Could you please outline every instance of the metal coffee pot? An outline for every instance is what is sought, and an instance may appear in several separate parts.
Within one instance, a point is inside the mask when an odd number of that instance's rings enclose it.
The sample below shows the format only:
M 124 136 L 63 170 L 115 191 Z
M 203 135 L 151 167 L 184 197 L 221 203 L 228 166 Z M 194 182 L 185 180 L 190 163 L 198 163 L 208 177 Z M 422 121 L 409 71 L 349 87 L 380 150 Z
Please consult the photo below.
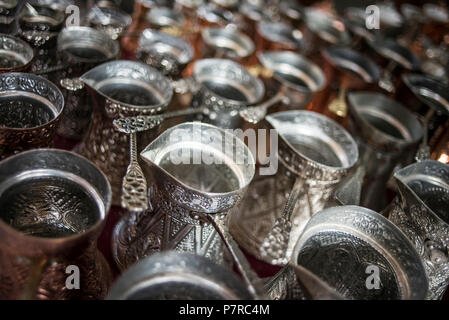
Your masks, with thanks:
M 265 92 L 265 88 L 262 81 L 254 76 L 243 67 L 237 63 L 227 59 L 214 59 L 202 59 L 196 61 L 193 70 L 193 80 L 195 84 L 193 89 L 194 95 L 192 102 L 192 108 L 208 108 L 211 112 L 206 115 L 201 115 L 198 119 L 217 126 L 225 128 L 238 128 L 242 126 L 243 122 L 239 115 L 239 111 L 243 110 L 248 106 L 258 103 L 263 97 Z
M 300 265 L 309 270 L 326 283 L 345 299 L 379 299 L 383 300 L 406 299 L 418 300 L 425 298 L 428 287 L 428 282 L 423 264 L 418 253 L 408 239 L 396 226 L 381 215 L 366 208 L 355 206 L 330 207 L 313 215 L 297 242 L 294 249 L 291 260 L 291 265 Z M 293 291 L 294 285 L 288 290 Z
M 138 262 L 123 273 L 113 286 L 107 299 L 116 300 L 213 300 L 219 299 L 232 300 L 249 300 L 253 298 L 239 278 L 230 271 L 202 256 L 188 253 L 169 251 L 154 254 Z
M 18 152 L 29 149 L 51 147 L 53 144 L 53 139 L 64 108 L 64 99 L 59 89 L 51 82 L 41 77 L 32 74 L 24 73 L 4 73 L 0 75 L 0 160 Z
M 203 29 L 201 34 L 203 39 L 202 58 L 225 58 L 233 60 L 243 65 L 250 65 L 253 54 L 255 51 L 255 46 L 253 40 L 245 34 L 234 28 L 224 27 L 226 28 L 207 28 Z
M 139 43 L 136 55 L 139 60 L 158 70 L 169 78 L 176 79 L 180 77 L 185 67 L 194 59 L 194 53 L 193 49 L 188 42 L 179 37 L 160 32 L 150 29 L 145 29 L 139 39 Z
M 449 204 L 449 166 L 440 162 L 429 160 L 424 161 L 415 163 L 398 171 L 394 175 L 398 187 L 399 195 L 385 211 L 390 220 L 404 232 L 414 245 L 421 257 L 429 280 L 429 290 L 426 299 L 441 299 L 449 283 L 449 218 L 447 209 Z
M 361 164 L 364 168 L 365 174 L 363 181 L 360 205 L 378 211 L 384 209 L 387 204 L 385 190 L 394 168 L 398 165 L 405 165 L 413 161 L 413 157 L 424 133 L 423 125 L 416 116 L 399 103 L 380 93 L 366 92 L 350 92 L 347 98 L 349 106 L 349 129 L 357 141 L 360 149 Z
M 57 40 L 57 52 L 59 61 L 53 73 L 51 68 L 47 70 L 49 77 L 54 83 L 58 83 L 66 101 L 66 106 L 61 124 L 58 129 L 58 134 L 63 137 L 74 140 L 81 140 L 88 129 L 91 119 L 93 109 L 91 100 L 86 90 L 82 90 L 83 86 L 77 78 L 94 67 L 110 60 L 117 59 L 119 52 L 119 47 L 118 42 L 110 39 L 107 33 L 88 27 L 78 27 L 65 27 L 59 34 Z
M 370 58 L 363 54 L 348 47 L 337 46 L 324 50 L 322 53 L 327 63 L 324 67 L 324 71 L 328 76 L 328 84 L 322 95 L 322 103 L 315 106 L 317 111 L 326 115 L 339 122 L 344 122 L 347 114 L 348 108 L 346 100 L 346 95 L 348 90 L 367 90 L 376 87 L 381 73 L 379 68 Z
M 38 149 L 24 152 L 0 162 L 0 204 L 2 208 L 0 218 L 0 299 L 100 299 L 105 297 L 112 278 L 107 262 L 97 248 L 96 241 L 104 225 L 111 201 L 111 191 L 109 183 L 101 171 L 89 161 L 71 152 L 53 149 Z M 80 276 L 72 282 L 68 278 L 71 274 Z M 73 285 L 73 291 L 68 285 Z
M 76 151 L 95 163 L 106 175 L 111 183 L 113 194 L 113 204 L 120 205 L 122 179 L 126 173 L 130 159 L 134 160 L 134 155 L 150 142 L 157 132 L 153 130 L 125 135 L 115 130 L 113 126 L 113 120 L 121 117 L 158 114 L 164 111 L 172 98 L 173 90 L 170 81 L 156 70 L 142 63 L 122 60 L 118 60 L 99 65 L 81 76 L 78 82 L 82 87 L 86 86 L 91 95 L 94 105 L 94 109 L 90 126 L 80 145 L 76 146 Z M 137 178 L 142 178 L 140 174 Z
M 421 62 L 419 59 L 411 50 L 394 40 L 389 39 L 376 38 L 372 40 L 367 40 L 368 45 L 373 49 L 376 54 L 373 58 L 377 60 L 379 64 L 383 67 L 382 75 L 379 81 L 379 87 L 385 90 L 386 92 L 394 94 L 400 80 L 400 75 L 409 72 L 416 72 L 420 71 Z
M 122 218 L 115 228 L 112 242 L 114 259 L 122 271 L 138 260 L 155 252 L 170 250 L 194 253 L 208 257 L 217 263 L 226 264 L 223 245 L 215 228 L 219 225 L 220 230 L 226 232 L 226 214 L 238 205 L 254 175 L 255 165 L 252 153 L 238 137 L 227 131 L 208 124 L 196 122 L 186 122 L 167 129 L 141 152 L 141 158 L 145 161 L 144 172 L 150 185 L 148 210 L 132 213 Z
M 9 72 L 27 72 L 34 58 L 34 52 L 32 47 L 26 42 L 16 37 L 4 34 L 0 34 L 0 60 L 1 64 L 0 69 L 0 73 Z
M 282 104 L 290 108 L 305 108 L 311 105 L 313 107 L 320 102 L 320 93 L 326 85 L 326 79 L 324 74 L 320 67 L 301 55 L 290 51 L 271 51 L 260 54 L 258 57 L 264 70 L 266 70 L 270 77 L 277 86 L 277 93 L 259 105 L 246 108 L 239 112 L 240 116 L 246 121 L 252 123 L 257 123 L 263 120 L 269 108 Z
M 279 147 L 269 152 L 275 154 L 279 164 L 277 172 L 274 176 L 258 176 L 249 188 L 248 193 L 240 208 L 231 214 L 229 224 L 231 233 L 238 243 L 249 253 L 261 260 L 282 265 L 286 263 L 291 255 L 293 247 L 307 222 L 313 214 L 324 208 L 331 197 L 337 185 L 358 160 L 358 149 L 355 141 L 343 128 L 333 121 L 317 113 L 303 110 L 299 110 L 274 113 L 266 117 L 269 127 L 277 130 L 279 137 Z M 287 248 L 279 244 L 280 240 L 288 240 Z M 274 243 L 265 240 L 273 234 Z M 269 244 L 268 248 L 263 245 Z

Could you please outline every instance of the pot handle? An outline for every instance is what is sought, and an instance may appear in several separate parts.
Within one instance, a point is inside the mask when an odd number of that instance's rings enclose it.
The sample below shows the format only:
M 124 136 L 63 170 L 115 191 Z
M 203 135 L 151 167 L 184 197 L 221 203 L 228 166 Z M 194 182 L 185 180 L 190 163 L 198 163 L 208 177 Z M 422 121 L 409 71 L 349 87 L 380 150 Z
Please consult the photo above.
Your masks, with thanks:
M 214 215 L 207 215 L 208 220 L 209 220 L 222 239 L 225 245 L 229 251 L 237 268 L 244 280 L 246 284 L 248 289 L 252 295 L 256 300 L 262 299 L 266 299 L 266 293 L 264 289 L 260 279 L 251 268 L 249 263 L 237 244 L 229 232 L 225 220 L 226 214 L 216 214 Z

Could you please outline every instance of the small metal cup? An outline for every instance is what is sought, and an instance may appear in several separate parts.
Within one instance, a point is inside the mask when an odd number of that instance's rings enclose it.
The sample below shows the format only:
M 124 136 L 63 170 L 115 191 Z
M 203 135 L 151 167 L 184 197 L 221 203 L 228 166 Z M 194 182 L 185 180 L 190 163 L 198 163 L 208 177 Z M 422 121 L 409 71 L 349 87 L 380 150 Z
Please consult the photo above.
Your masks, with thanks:
M 265 51 L 279 51 L 283 50 L 300 51 L 304 48 L 304 38 L 301 31 L 281 22 L 270 22 L 262 21 L 257 24 L 257 36 L 256 34 L 257 53 Z
M 296 244 L 292 258 L 292 263 L 303 266 L 323 280 L 346 299 L 379 299 L 383 300 L 404 299 L 420 300 L 425 298 L 428 287 L 428 283 L 423 264 L 418 253 L 410 242 L 398 228 L 378 213 L 362 207 L 354 206 L 331 207 L 313 215 Z
M 117 281 L 112 288 L 108 296 L 110 300 L 180 300 L 209 300 L 224 299 L 229 300 L 252 299 L 251 295 L 236 276 L 228 270 L 199 255 L 169 251 L 170 252 L 156 253 L 147 258 L 143 259 L 126 271 Z
M 399 196 L 395 199 L 386 212 L 390 220 L 404 232 L 414 245 L 421 257 L 429 280 L 429 291 L 426 299 L 441 299 L 449 284 L 449 257 L 448 253 L 449 241 L 449 216 L 447 212 L 447 207 L 449 203 L 449 166 L 433 160 L 427 160 L 415 163 L 396 172 L 394 176 L 398 184 Z
M 306 54 L 310 55 L 318 52 L 329 45 L 334 45 L 343 46 L 351 44 L 351 37 L 343 21 L 336 17 L 322 10 L 311 8 L 305 10 L 305 18 L 304 16 L 305 26 L 304 31 L 305 47 L 308 48 Z
M 91 123 L 87 132 L 80 144 L 76 147 L 76 151 L 95 163 L 107 176 L 111 184 L 113 192 L 113 203 L 119 206 L 122 189 L 122 179 L 125 174 L 130 161 L 129 152 L 129 136 L 117 131 L 113 125 L 113 120 L 122 117 L 145 115 L 151 115 L 164 112 L 173 97 L 173 91 L 170 81 L 157 70 L 139 62 L 123 60 L 119 60 L 104 63 L 90 70 L 79 78 L 86 85 L 94 103 Z M 137 133 L 138 152 L 152 140 L 157 133 L 157 129 L 149 131 Z
M 165 75 L 173 79 L 176 79 L 180 77 L 183 70 L 194 58 L 194 52 L 190 44 L 183 40 L 182 38 L 159 32 L 149 29 L 145 29 L 142 34 L 139 40 L 139 44 L 136 55 L 139 60 L 158 70 Z
M 111 39 L 107 33 L 88 27 L 69 27 L 64 29 L 58 34 L 57 50 L 60 63 L 61 69 L 49 75 L 52 81 L 59 84 L 66 101 L 66 106 L 61 124 L 58 129 L 58 135 L 73 140 L 81 140 L 86 132 L 91 121 L 92 109 L 92 101 L 87 93 L 77 82 L 70 79 L 79 77 L 90 69 L 104 62 L 118 58 L 119 50 L 118 42 Z
M 112 279 L 108 264 L 97 248 L 96 241 L 104 225 L 111 199 L 111 191 L 109 183 L 101 171 L 86 159 L 70 152 L 53 149 L 41 149 L 24 152 L 0 162 L 0 202 L 2 209 L 0 216 L 0 279 L 2 283 L 0 299 L 104 299 Z M 67 290 L 67 271 L 70 266 L 78 266 L 80 274 L 80 290 Z
M 126 32 L 127 28 L 131 25 L 132 19 L 130 15 L 115 7 L 105 7 L 93 6 L 87 15 L 87 23 L 92 27 L 98 30 L 101 30 L 105 32 L 114 40 L 118 39 Z
M 64 99 L 59 89 L 52 83 L 45 79 L 35 75 L 22 73 L 5 73 L 0 75 L 0 159 L 27 149 L 48 147 L 52 146 L 54 137 L 64 106 Z
M 251 57 L 255 51 L 255 46 L 252 40 L 245 34 L 234 28 L 228 28 L 207 28 L 202 30 L 203 48 L 202 58 L 225 58 L 233 60 L 243 65 L 249 65 Z
M 138 260 L 155 252 L 170 250 L 195 253 L 207 257 L 220 264 L 229 264 L 221 238 L 206 216 L 225 217 L 233 209 L 237 207 L 254 175 L 255 165 L 252 153 L 238 137 L 227 131 L 211 125 L 197 122 L 185 122 L 166 130 L 149 144 L 140 154 L 146 164 L 143 168 L 148 181 L 152 182 L 149 191 L 149 210 L 123 217 L 115 228 L 112 242 L 114 259 L 122 271 Z
M 192 107 L 196 108 L 207 107 L 212 111 L 206 116 L 202 115 L 197 119 L 225 128 L 237 128 L 241 126 L 243 122 L 238 113 L 241 108 L 254 104 L 260 101 L 264 95 L 265 89 L 262 81 L 255 77 L 242 66 L 237 63 L 227 59 L 202 59 L 195 62 L 193 70 L 193 78 L 199 88 L 193 98 Z
M 303 181 L 303 187 L 292 216 L 292 228 L 288 235 L 289 241 L 286 257 L 290 258 L 294 245 L 310 217 L 317 212 L 323 209 L 331 198 L 336 187 L 358 160 L 358 146 L 348 132 L 335 122 L 315 112 L 299 110 L 274 113 L 266 117 L 270 128 L 278 130 L 279 140 L 278 150 L 269 150 L 278 157 L 279 164 L 277 173 L 273 176 L 258 176 L 249 188 L 247 195 L 238 211 L 234 211 L 230 218 L 230 232 L 239 244 L 249 253 L 263 261 L 261 245 L 273 227 L 274 223 L 282 214 L 287 198 L 297 180 Z
M 18 38 L 4 34 L 0 34 L 0 58 L 1 64 L 0 69 L 0 73 L 9 72 L 27 72 L 33 60 L 34 56 L 34 52 L 30 45 L 24 41 Z
M 424 133 L 423 125 L 416 116 L 399 103 L 380 93 L 366 92 L 352 92 L 348 94 L 350 128 L 351 132 L 358 142 L 362 160 L 361 164 L 365 167 L 366 172 L 361 195 L 361 205 L 377 211 L 383 210 L 387 204 L 385 190 L 395 166 L 407 164 L 411 162 Z

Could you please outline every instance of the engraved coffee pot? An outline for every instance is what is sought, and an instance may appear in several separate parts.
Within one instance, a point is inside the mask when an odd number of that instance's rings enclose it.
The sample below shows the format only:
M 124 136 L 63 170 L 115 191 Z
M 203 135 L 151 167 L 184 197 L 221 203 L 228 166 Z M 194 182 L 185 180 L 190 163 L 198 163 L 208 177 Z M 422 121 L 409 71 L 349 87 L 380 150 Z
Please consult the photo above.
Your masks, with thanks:
M 279 138 L 279 147 L 270 144 L 270 153 L 274 153 L 279 164 L 275 176 L 258 176 L 249 188 L 248 194 L 243 201 L 241 209 L 233 212 L 230 218 L 230 229 L 237 242 L 251 254 L 261 260 L 274 264 L 285 265 L 290 257 L 295 243 L 307 222 L 313 214 L 323 209 L 331 198 L 336 187 L 358 160 L 358 148 L 354 140 L 347 131 L 330 119 L 315 112 L 299 110 L 274 113 L 266 117 L 269 127 L 277 130 Z
M 141 156 L 146 164 L 143 168 L 148 181 L 150 182 L 148 211 L 136 212 L 122 218 L 115 228 L 113 239 L 113 252 L 115 260 L 121 270 L 125 269 L 136 261 L 155 252 L 166 250 L 173 250 L 191 252 L 208 257 L 218 263 L 225 263 L 224 249 L 219 235 L 213 227 L 225 226 L 226 214 L 239 203 L 254 175 L 255 165 L 252 153 L 238 137 L 224 130 L 212 125 L 196 122 L 187 122 L 175 126 L 165 131 L 142 151 Z M 214 218 L 211 225 L 210 217 Z
M 81 76 L 78 82 L 81 88 L 86 86 L 91 95 L 94 106 L 90 127 L 81 144 L 76 147 L 76 151 L 95 163 L 106 175 L 111 183 L 113 195 L 113 205 L 119 205 L 120 201 L 122 181 L 123 177 L 138 185 L 134 187 L 130 186 L 129 192 L 136 194 L 146 202 L 146 183 L 137 161 L 137 152 L 147 145 L 157 133 L 157 130 L 139 132 L 128 135 L 123 134 L 115 130 L 113 126 L 113 119 L 130 116 L 151 115 L 164 112 L 173 95 L 173 90 L 170 81 L 157 70 L 139 62 L 120 60 L 100 64 Z M 127 170 L 129 174 L 125 176 Z
M 423 261 L 426 272 L 429 279 L 429 291 L 426 299 L 440 299 L 444 293 L 449 283 L 449 217 L 447 208 L 449 204 L 449 166 L 440 162 L 429 160 L 425 160 L 410 165 L 396 172 L 394 176 L 398 187 L 399 195 L 387 209 L 386 214 L 392 222 L 398 226 L 407 236 L 415 246 Z
M 97 240 L 105 223 L 111 200 L 111 192 L 110 185 L 103 173 L 91 162 L 71 152 L 54 149 L 40 149 L 23 152 L 0 162 L 0 299 L 100 299 L 105 297 L 112 279 L 109 266 L 97 247 Z M 72 275 L 73 282 L 68 278 Z

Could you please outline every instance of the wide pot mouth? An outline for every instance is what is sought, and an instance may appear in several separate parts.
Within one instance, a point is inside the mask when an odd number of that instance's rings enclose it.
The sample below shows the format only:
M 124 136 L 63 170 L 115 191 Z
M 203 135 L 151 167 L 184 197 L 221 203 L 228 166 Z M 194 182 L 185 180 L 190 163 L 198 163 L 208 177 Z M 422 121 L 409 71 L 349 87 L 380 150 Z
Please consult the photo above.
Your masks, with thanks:
M 378 4 L 379 12 L 380 24 L 388 28 L 401 28 L 404 24 L 404 19 L 400 13 L 394 6 L 387 4 L 380 4 L 379 6 Z
M 244 2 L 239 8 L 239 12 L 248 19 L 252 21 L 258 22 L 261 21 L 269 21 L 270 17 L 264 12 L 263 7 L 258 6 L 248 3 Z
M 405 84 L 418 98 L 422 103 L 435 110 L 446 115 L 449 115 L 449 88 L 447 84 L 438 79 L 436 79 L 430 76 L 417 74 L 408 74 L 406 75 L 402 75 L 402 79 Z
M 435 4 L 429 3 L 425 3 L 423 6 L 423 10 L 422 10 L 425 16 L 430 20 L 439 23 L 444 24 L 449 23 L 449 11 L 445 7 Z
M 412 164 L 398 171 L 393 176 L 399 181 L 412 193 L 416 200 L 420 202 L 427 210 L 432 215 L 449 229 L 449 214 L 447 210 L 447 205 L 449 202 L 449 169 L 447 165 L 437 161 L 431 160 L 427 160 Z
M 185 20 L 181 13 L 177 12 L 171 8 L 165 7 L 157 7 L 150 10 L 146 16 L 146 20 L 152 25 L 159 28 L 168 27 L 172 27 L 174 26 L 178 28 L 182 28 L 185 24 Z
M 254 43 L 249 37 L 244 34 L 233 28 L 207 28 L 202 30 L 202 37 L 204 41 L 209 47 L 222 51 L 226 52 L 229 57 L 234 58 L 245 58 L 249 56 L 253 53 L 255 48 Z
M 210 23 L 225 25 L 234 23 L 235 18 L 233 13 L 230 11 L 220 7 L 212 3 L 207 3 L 209 4 L 204 4 L 199 6 L 197 10 L 197 16 Z
M 374 36 L 373 30 L 366 29 L 366 14 L 364 9 L 357 7 L 349 7 L 344 10 L 344 14 L 345 24 L 348 29 L 354 34 L 365 39 L 372 40 Z M 376 30 L 379 31 L 381 30 Z
M 103 7 L 93 6 L 87 15 L 87 20 L 90 24 L 104 26 L 114 26 L 122 28 L 126 28 L 131 25 L 132 19 L 130 15 L 123 11 L 115 7 Z
M 118 42 L 110 38 L 110 37 L 106 32 L 88 27 L 74 26 L 72 27 L 66 27 L 59 33 L 57 41 L 57 50 L 69 55 L 80 62 L 86 62 L 91 63 L 100 62 L 113 59 L 117 57 L 119 52 L 119 47 Z
M 132 111 L 149 113 L 159 112 L 165 109 L 171 100 L 173 93 L 173 89 L 169 80 L 157 70 L 145 64 L 139 62 L 124 60 L 117 60 L 104 63 L 90 70 L 81 76 L 80 79 L 82 81 L 96 92 L 107 100 Z
M 415 21 L 420 22 L 424 22 L 425 20 L 425 16 L 423 16 L 423 12 L 421 8 L 413 4 L 409 3 L 405 3 L 401 5 L 400 10 L 401 13 L 408 23 L 412 23 Z
M 337 68 L 355 75 L 366 83 L 374 83 L 378 81 L 380 77 L 380 70 L 378 66 L 370 59 L 364 55 L 347 47 L 334 47 L 323 51 L 323 56 L 333 65 Z
M 282 14 L 291 19 L 295 21 L 298 21 L 304 18 L 305 10 L 303 6 L 299 5 L 296 1 L 290 0 L 285 0 L 280 2 L 279 9 Z
M 174 201 L 186 198 L 190 194 L 198 195 L 188 205 L 201 212 L 214 213 L 214 210 L 223 210 L 232 207 L 235 203 L 236 199 L 246 188 L 252 180 L 255 172 L 255 161 L 251 152 L 245 144 L 235 135 L 226 130 L 208 124 L 196 122 L 187 122 L 175 126 L 165 131 L 145 148 L 141 153 L 142 159 L 149 165 L 157 179 L 163 184 L 167 184 L 172 189 L 172 194 L 178 194 Z M 200 202 L 200 198 L 205 200 Z
M 105 175 L 90 161 L 72 152 L 54 149 L 38 149 L 24 152 L 0 161 L 0 202 L 4 210 L 0 216 L 0 226 L 5 237 L 15 237 L 19 243 L 27 244 L 31 247 L 43 245 L 42 250 L 54 250 L 63 249 L 65 243 L 77 240 L 98 232 L 104 222 L 111 203 L 111 187 Z
M 302 110 L 287 111 L 274 113 L 267 116 L 266 119 L 274 129 L 276 129 L 280 137 L 287 145 L 289 149 L 302 158 L 313 164 L 313 166 L 332 171 L 346 170 L 354 166 L 357 161 L 359 156 L 357 144 L 350 134 L 342 127 L 332 120 L 315 112 Z
M 305 12 L 305 20 L 307 28 L 316 35 L 323 40 L 331 44 L 338 45 L 345 45 L 350 44 L 351 38 L 348 32 L 344 23 L 330 14 L 327 13 L 322 10 L 318 9 L 307 9 Z
M 14 131 L 27 131 L 42 128 L 56 121 L 63 112 L 64 104 L 64 99 L 60 90 L 51 82 L 44 78 L 32 74 L 22 73 L 5 73 L 0 75 L 0 129 Z
M 161 57 L 168 56 L 173 58 L 181 65 L 185 65 L 191 62 L 194 56 L 194 52 L 192 47 L 186 41 L 179 37 L 160 32 L 150 29 L 145 29 L 140 37 L 139 41 L 138 52 L 145 52 L 153 54 Z
M 347 98 L 349 103 L 350 111 L 354 121 L 367 132 L 369 140 L 385 143 L 389 142 L 399 145 L 410 145 L 415 144 L 421 140 L 424 132 L 424 128 L 417 117 L 401 104 L 381 93 L 369 92 L 350 92 Z
M 197 60 L 194 65 L 193 72 L 195 80 L 204 88 L 217 97 L 234 105 L 248 105 L 256 103 L 260 101 L 265 93 L 265 89 L 262 81 L 253 75 L 241 65 L 228 59 L 213 59 L 205 59 Z
M 380 55 L 385 58 L 395 62 L 404 68 L 408 70 L 417 71 L 420 69 L 420 60 L 411 50 L 406 47 L 401 45 L 397 42 L 391 39 L 376 39 L 372 41 L 368 41 L 368 44 Z
M 262 21 L 257 24 L 257 29 L 259 34 L 264 38 L 272 42 L 287 45 L 296 48 L 302 48 L 304 45 L 304 39 L 303 35 L 301 31 L 293 28 L 286 24 L 278 22 L 272 22 Z
M 346 298 L 353 299 L 408 299 L 424 299 L 428 289 L 428 282 L 424 266 L 418 253 L 408 238 L 391 222 L 381 215 L 369 209 L 356 206 L 341 206 L 328 208 L 313 215 L 306 226 L 295 247 L 292 257 L 292 263 L 301 265 L 314 273 Z M 371 290 L 366 285 L 366 271 L 377 270 L 382 284 L 382 290 Z
M 326 84 L 326 78 L 321 68 L 303 56 L 299 54 L 289 51 L 270 51 L 261 53 L 258 58 L 263 66 L 273 73 L 273 76 L 281 83 L 287 87 L 302 92 L 310 92 L 314 93 L 323 89 Z
M 0 66 L 0 71 L 12 71 L 16 69 L 21 69 L 30 64 L 34 57 L 34 52 L 32 47 L 26 42 L 18 38 L 8 35 L 4 34 L 0 34 L 0 56 L 2 63 Z
M 107 299 L 112 300 L 179 300 L 199 300 L 224 299 L 228 300 L 251 299 L 251 295 L 241 281 L 233 273 L 214 263 L 210 259 L 189 253 L 169 251 L 155 254 L 142 260 L 127 270 L 123 274 L 112 287 Z
M 60 10 L 56 10 L 46 5 L 33 5 L 33 8 L 37 11 L 38 15 L 32 14 L 25 6 L 21 11 L 19 15 L 19 19 L 21 23 L 26 23 L 38 26 L 43 25 L 50 26 L 51 29 L 57 28 L 63 24 L 65 17 L 64 12 Z
M 18 0 L 2 0 L 0 3 L 0 8 L 11 9 L 16 7 L 18 3 Z

